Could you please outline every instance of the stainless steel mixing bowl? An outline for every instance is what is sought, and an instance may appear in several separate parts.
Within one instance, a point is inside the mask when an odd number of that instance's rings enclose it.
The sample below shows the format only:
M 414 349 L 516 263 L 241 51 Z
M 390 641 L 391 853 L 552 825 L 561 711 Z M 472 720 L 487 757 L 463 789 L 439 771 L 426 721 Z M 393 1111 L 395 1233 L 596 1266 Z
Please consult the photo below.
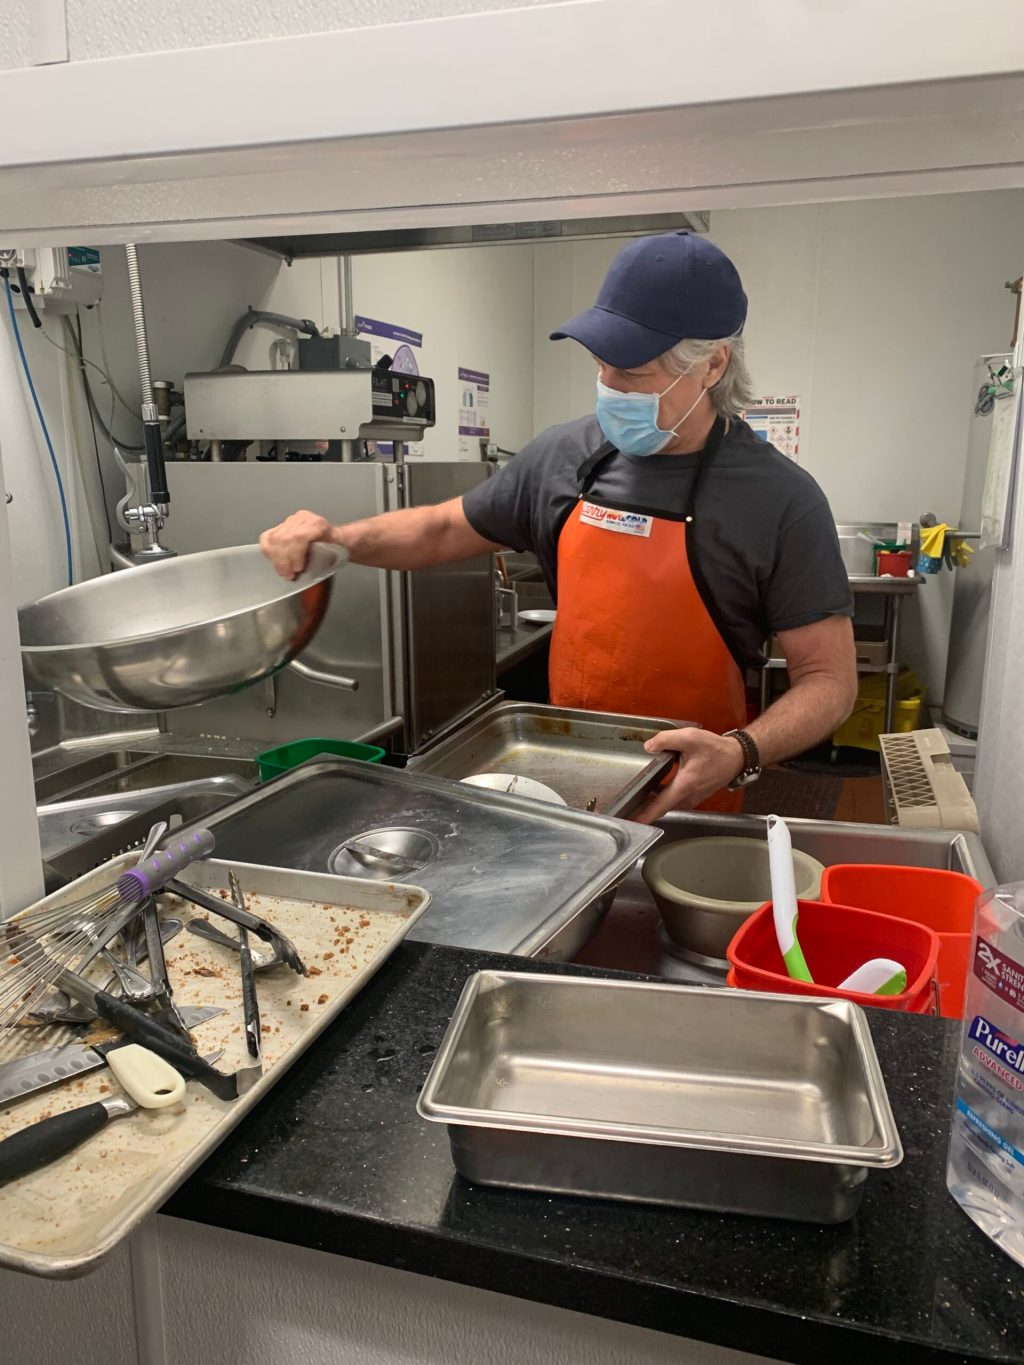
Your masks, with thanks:
M 348 561 L 343 549 L 314 544 L 306 573 L 292 583 L 279 577 L 256 545 L 246 545 L 188 555 L 110 574 L 55 593 L 21 610 L 19 620 L 23 657 L 36 682 L 91 707 L 114 712 L 163 711 L 192 705 L 251 686 L 290 662 L 313 638 L 327 609 L 334 572 Z

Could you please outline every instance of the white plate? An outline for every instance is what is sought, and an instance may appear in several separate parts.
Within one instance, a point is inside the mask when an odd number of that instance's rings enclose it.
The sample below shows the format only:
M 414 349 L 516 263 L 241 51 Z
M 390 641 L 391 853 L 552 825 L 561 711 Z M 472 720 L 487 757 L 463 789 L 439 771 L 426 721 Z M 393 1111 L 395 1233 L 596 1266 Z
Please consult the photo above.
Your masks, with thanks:
M 518 620 L 533 624 L 549 624 L 554 623 L 556 616 L 556 611 L 552 609 L 527 609 L 518 612 Z
M 526 797 L 565 807 L 567 803 L 560 795 L 551 788 L 540 782 L 525 776 L 505 773 L 487 773 L 474 775 L 461 779 L 464 783 L 488 789 Z

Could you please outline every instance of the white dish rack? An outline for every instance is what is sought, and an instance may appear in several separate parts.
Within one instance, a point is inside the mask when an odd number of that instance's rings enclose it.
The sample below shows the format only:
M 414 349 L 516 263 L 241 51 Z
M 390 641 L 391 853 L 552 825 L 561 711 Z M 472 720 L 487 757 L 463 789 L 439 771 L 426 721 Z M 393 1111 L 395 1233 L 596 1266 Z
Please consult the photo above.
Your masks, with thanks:
M 977 810 L 963 777 L 955 770 L 949 746 L 939 729 L 927 729 L 898 734 L 880 735 L 884 787 L 891 823 L 914 828 L 940 828 L 979 831 Z

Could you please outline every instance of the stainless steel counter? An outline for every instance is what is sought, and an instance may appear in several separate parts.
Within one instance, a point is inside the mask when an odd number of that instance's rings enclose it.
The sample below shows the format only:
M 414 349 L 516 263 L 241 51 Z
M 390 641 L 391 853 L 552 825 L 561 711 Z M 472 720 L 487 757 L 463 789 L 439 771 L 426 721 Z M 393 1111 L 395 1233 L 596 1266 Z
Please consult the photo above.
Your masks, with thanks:
M 894 596 L 905 596 L 915 592 L 924 585 L 925 579 L 920 575 L 910 578 L 870 575 L 850 574 L 849 581 L 854 594 L 867 593 Z
M 535 625 L 523 622 L 514 631 L 504 627 L 500 629 L 497 636 L 496 657 L 496 667 L 499 675 L 541 648 L 550 639 L 553 629 L 553 624 Z
M 885 600 L 884 639 L 886 650 L 886 663 L 882 665 L 858 665 L 858 673 L 882 672 L 886 674 L 884 729 L 888 733 L 893 730 L 897 695 L 897 680 L 902 664 L 900 656 L 902 613 L 906 598 L 918 592 L 925 580 L 919 575 L 908 578 L 849 573 L 849 582 L 854 595 L 882 596 Z M 766 710 L 771 700 L 771 672 L 786 668 L 786 660 L 771 656 L 761 671 L 760 688 L 761 711 Z

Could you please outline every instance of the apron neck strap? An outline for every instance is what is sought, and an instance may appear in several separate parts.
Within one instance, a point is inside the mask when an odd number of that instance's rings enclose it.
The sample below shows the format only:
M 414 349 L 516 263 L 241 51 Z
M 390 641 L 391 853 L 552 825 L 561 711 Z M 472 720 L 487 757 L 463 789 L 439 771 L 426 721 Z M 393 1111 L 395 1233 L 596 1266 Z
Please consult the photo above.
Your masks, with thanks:
M 586 497 L 601 471 L 619 452 L 610 442 L 605 442 L 577 468 L 577 489 L 580 497 Z
M 703 483 L 719 449 L 726 427 L 724 417 L 717 416 L 704 447 L 699 453 L 696 471 L 691 486 L 684 513 L 687 520 L 692 520 L 695 513 L 698 496 Z
M 725 420 L 719 415 L 713 425 L 705 445 L 698 454 L 696 471 L 691 487 L 684 514 L 689 520 L 693 517 L 699 492 L 708 471 L 712 464 L 720 446 L 726 427 Z M 601 472 L 619 452 L 611 443 L 606 442 L 580 465 L 577 472 L 577 484 L 579 497 L 586 497 Z

